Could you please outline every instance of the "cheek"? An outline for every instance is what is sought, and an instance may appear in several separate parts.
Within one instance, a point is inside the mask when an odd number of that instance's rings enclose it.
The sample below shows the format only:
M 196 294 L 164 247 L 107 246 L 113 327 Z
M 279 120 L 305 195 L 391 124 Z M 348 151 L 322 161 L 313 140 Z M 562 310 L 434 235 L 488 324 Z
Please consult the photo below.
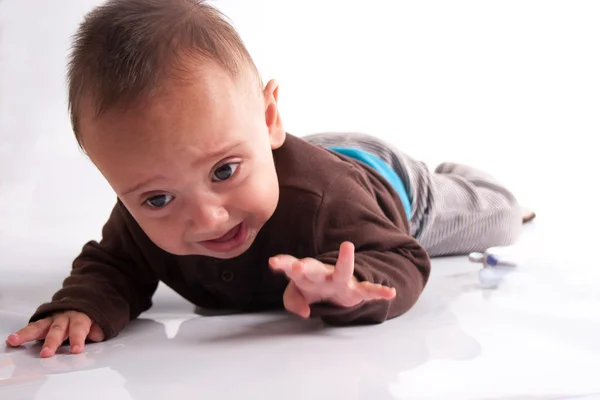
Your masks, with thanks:
M 184 254 L 186 251 L 182 237 L 183 233 L 180 225 L 168 218 L 155 219 L 141 216 L 137 218 L 138 223 L 144 232 L 155 245 L 167 252 L 174 254 Z
M 240 199 L 238 204 L 246 211 L 253 214 L 258 218 L 264 220 L 268 219 L 271 215 L 276 207 L 279 195 L 279 190 L 277 178 L 274 168 L 268 166 L 261 166 L 260 170 L 254 169 L 253 173 L 247 180 L 241 189 L 243 193 L 239 193 L 236 197 Z

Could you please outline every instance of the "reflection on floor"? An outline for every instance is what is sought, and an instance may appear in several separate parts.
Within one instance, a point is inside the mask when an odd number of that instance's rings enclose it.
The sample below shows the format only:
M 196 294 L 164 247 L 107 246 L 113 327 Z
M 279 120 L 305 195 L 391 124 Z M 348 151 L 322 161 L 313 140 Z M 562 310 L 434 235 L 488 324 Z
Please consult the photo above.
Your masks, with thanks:
M 39 344 L 20 349 L 7 349 L 0 357 L 0 397 L 7 400 L 20 399 L 78 398 L 85 393 L 93 398 L 136 399 L 188 398 L 201 393 L 209 398 L 294 399 L 540 399 L 600 398 L 600 382 L 597 378 L 600 367 L 600 296 L 580 268 L 569 271 L 559 257 L 544 257 L 544 233 L 532 225 L 517 248 L 525 262 L 495 290 L 482 290 L 477 278 L 478 267 L 461 257 L 434 260 L 434 272 L 430 283 L 418 304 L 407 315 L 377 326 L 354 328 L 329 328 L 316 320 L 306 321 L 281 313 L 199 316 L 191 306 L 162 286 L 157 294 L 155 307 L 132 324 L 117 338 L 104 343 L 89 345 L 84 354 L 73 356 L 64 351 L 52 359 L 39 359 Z M 0 335 L 5 336 L 25 323 L 31 310 L 49 295 L 60 282 L 61 276 L 55 275 L 32 280 L 11 270 L 0 282 Z

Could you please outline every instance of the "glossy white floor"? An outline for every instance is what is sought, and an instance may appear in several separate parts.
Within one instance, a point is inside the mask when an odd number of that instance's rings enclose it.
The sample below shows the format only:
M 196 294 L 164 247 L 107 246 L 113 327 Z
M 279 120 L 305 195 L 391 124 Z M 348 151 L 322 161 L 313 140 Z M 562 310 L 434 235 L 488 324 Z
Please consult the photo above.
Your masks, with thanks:
M 406 315 L 378 326 L 341 329 L 326 328 L 317 321 L 304 321 L 282 314 L 218 316 L 195 316 L 192 306 L 161 286 L 153 309 L 112 341 L 88 346 L 84 354 L 73 356 L 63 352 L 50 360 L 38 358 L 39 346 L 0 350 L 0 399 L 93 399 L 146 400 L 170 398 L 248 399 L 600 399 L 600 263 L 595 254 L 598 235 L 595 146 L 590 143 L 600 129 L 600 108 L 599 10 L 595 2 L 423 2 L 399 5 L 392 2 L 315 1 L 223 1 L 216 2 L 238 25 L 266 78 L 281 77 L 282 111 L 288 130 L 298 134 L 330 129 L 364 130 L 380 135 L 433 164 L 445 158 L 475 164 L 494 173 L 513 188 L 519 197 L 538 212 L 538 220 L 527 228 L 515 252 L 523 262 L 496 290 L 482 290 L 477 281 L 478 266 L 461 257 L 435 260 L 432 279 L 418 304 Z M 114 199 L 106 184 L 77 149 L 70 133 L 64 100 L 64 67 L 69 38 L 83 14 L 99 1 L 0 0 L 0 338 L 24 325 L 32 311 L 54 293 L 83 242 L 97 237 Z

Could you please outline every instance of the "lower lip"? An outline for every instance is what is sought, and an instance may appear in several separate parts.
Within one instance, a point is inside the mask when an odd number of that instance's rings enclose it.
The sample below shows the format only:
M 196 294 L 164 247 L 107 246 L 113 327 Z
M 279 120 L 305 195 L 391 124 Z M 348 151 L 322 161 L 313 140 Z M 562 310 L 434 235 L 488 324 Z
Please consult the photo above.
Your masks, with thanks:
M 236 249 L 245 243 L 247 235 L 247 231 L 246 224 L 243 222 L 232 228 L 232 230 L 237 230 L 236 234 L 230 239 L 225 241 L 211 240 L 202 242 L 202 245 L 207 249 L 214 252 L 221 253 L 226 253 L 232 251 Z M 231 230 L 223 235 L 225 236 L 231 233 Z

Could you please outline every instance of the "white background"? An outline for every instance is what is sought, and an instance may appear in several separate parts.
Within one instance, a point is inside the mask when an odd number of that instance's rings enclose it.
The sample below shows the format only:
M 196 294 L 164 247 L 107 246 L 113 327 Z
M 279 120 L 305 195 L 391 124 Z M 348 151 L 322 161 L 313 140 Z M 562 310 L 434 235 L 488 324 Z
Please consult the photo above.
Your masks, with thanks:
M 519 198 L 541 214 L 540 223 L 552 223 L 556 219 L 576 221 L 596 213 L 595 208 L 580 204 L 595 196 L 597 136 L 600 131 L 600 3 L 593 1 L 438 1 L 400 2 L 388 0 L 354 1 L 312 0 L 297 1 L 253 0 L 215 1 L 234 22 L 258 64 L 265 81 L 274 77 L 281 82 L 281 107 L 287 131 L 299 135 L 324 130 L 358 130 L 382 136 L 409 153 L 433 164 L 445 160 L 470 163 L 490 171 L 511 187 Z M 115 198 L 109 188 L 77 148 L 71 132 L 66 108 L 64 72 L 71 37 L 85 12 L 100 2 L 89 0 L 1 0 L 0 13 L 0 263 L 9 252 L 23 251 L 36 244 L 75 252 L 85 239 L 96 237 Z M 17 239 L 24 247 L 3 248 L 8 238 Z M 47 268 L 33 263 L 28 268 Z

